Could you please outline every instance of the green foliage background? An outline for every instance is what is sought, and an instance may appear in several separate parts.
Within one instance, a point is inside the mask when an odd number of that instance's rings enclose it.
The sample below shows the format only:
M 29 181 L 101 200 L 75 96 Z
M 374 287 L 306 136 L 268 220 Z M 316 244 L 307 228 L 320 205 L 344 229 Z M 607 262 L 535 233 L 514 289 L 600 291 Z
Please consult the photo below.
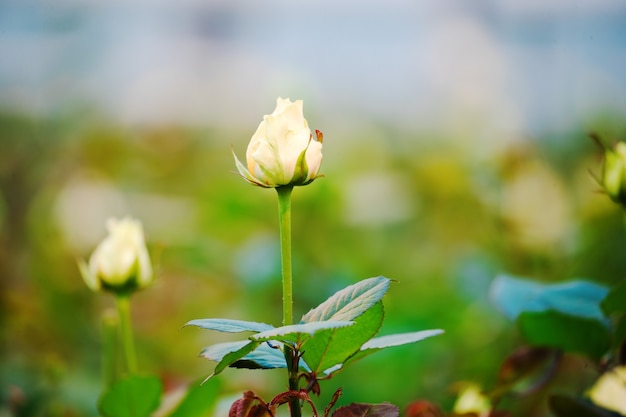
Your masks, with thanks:
M 300 316 L 336 291 L 363 278 L 381 275 L 397 280 L 385 298 L 386 319 L 382 334 L 443 327 L 447 333 L 419 344 L 395 348 L 371 356 L 322 385 L 322 404 L 339 385 L 345 388 L 340 403 L 389 401 L 403 408 L 412 401 L 425 398 L 450 409 L 461 381 L 475 381 L 486 389 L 494 386 L 498 368 L 511 350 L 522 344 L 517 330 L 488 300 L 488 285 L 500 271 L 553 283 L 577 277 L 612 285 L 624 277 L 626 244 L 620 210 L 601 193 L 588 171 L 599 172 L 600 152 L 586 136 L 593 129 L 608 142 L 626 138 L 624 120 L 604 115 L 563 132 L 534 138 L 502 138 L 505 144 L 476 146 L 470 130 L 462 135 L 398 130 L 381 124 L 376 130 L 354 131 L 349 136 L 317 125 L 314 116 L 307 115 L 310 125 L 325 132 L 323 171 L 326 177 L 293 192 L 295 317 Z M 140 370 L 161 376 L 167 392 L 210 374 L 215 365 L 196 357 L 201 348 L 229 337 L 181 326 L 192 318 L 223 317 L 279 324 L 281 318 L 280 277 L 276 198 L 273 191 L 251 187 L 235 174 L 230 145 L 242 156 L 255 126 L 239 126 L 230 130 L 176 126 L 123 126 L 93 114 L 76 112 L 45 119 L 6 112 L 0 116 L 0 399 L 6 412 L 9 404 L 22 403 L 20 416 L 97 416 L 96 405 L 101 389 L 101 313 L 114 304 L 110 295 L 90 293 L 79 275 L 76 259 L 87 257 L 104 234 L 105 217 L 130 214 L 142 220 L 158 276 L 156 284 L 132 298 Z M 229 369 L 219 376 L 225 401 L 251 388 L 267 399 L 285 388 L 284 370 L 256 371 Z M 560 391 L 583 392 L 595 375 L 584 358 L 570 358 L 554 383 Z M 522 415 L 535 407 L 515 398 L 512 406 Z

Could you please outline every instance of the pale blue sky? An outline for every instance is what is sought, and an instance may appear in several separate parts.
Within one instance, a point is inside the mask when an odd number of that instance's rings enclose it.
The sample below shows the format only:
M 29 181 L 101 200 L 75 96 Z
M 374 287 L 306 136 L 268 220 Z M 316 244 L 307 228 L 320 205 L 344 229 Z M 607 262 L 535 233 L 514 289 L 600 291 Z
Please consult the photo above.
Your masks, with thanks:
M 403 0 L 378 1 L 286 0 L 258 1 L 140 0 L 100 2 L 71 0 L 17 0 L 0 2 L 0 106 L 49 113 L 78 103 L 96 106 L 122 122 L 181 122 L 197 124 L 256 124 L 261 115 L 272 111 L 276 96 L 305 99 L 305 110 L 326 123 L 359 124 L 365 119 L 428 129 L 473 119 L 504 131 L 562 129 L 605 110 L 620 114 L 626 111 L 626 0 L 542 1 L 453 0 L 429 1 Z

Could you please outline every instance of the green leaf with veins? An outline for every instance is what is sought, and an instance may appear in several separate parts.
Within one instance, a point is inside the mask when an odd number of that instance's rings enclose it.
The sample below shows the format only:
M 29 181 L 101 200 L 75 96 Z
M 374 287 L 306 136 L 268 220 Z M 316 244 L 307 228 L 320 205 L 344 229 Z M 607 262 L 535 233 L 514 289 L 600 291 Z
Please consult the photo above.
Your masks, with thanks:
M 366 279 L 337 292 L 321 304 L 304 315 L 301 321 L 302 323 L 333 320 L 334 321 L 350 321 L 358 317 L 371 307 L 381 300 L 389 288 L 390 279 L 380 276 L 378 277 Z
M 329 329 L 335 329 L 350 326 L 355 323 L 352 321 L 321 321 L 319 322 L 311 322 L 293 325 L 284 326 L 255 334 L 250 337 L 251 340 L 262 341 L 268 341 L 273 340 L 301 346 L 318 332 Z
M 192 320 L 186 323 L 185 326 L 194 326 L 209 330 L 213 330 L 223 332 L 235 333 L 247 331 L 256 332 L 263 332 L 275 328 L 273 326 L 263 323 L 245 321 L 219 318 L 210 318 L 206 319 L 200 319 Z
M 358 352 L 362 345 L 375 336 L 382 324 L 384 315 L 383 303 L 379 301 L 354 320 L 355 324 L 351 326 L 342 328 L 322 330 L 309 339 L 304 349 L 303 358 L 312 371 L 318 374 L 328 369 L 344 363 L 349 357 Z
M 435 329 L 431 330 L 426 330 L 415 332 L 395 334 L 377 337 L 373 338 L 368 341 L 352 356 L 345 361 L 344 365 L 350 364 L 385 348 L 393 347 L 418 342 L 430 337 L 442 334 L 444 331 L 440 329 Z

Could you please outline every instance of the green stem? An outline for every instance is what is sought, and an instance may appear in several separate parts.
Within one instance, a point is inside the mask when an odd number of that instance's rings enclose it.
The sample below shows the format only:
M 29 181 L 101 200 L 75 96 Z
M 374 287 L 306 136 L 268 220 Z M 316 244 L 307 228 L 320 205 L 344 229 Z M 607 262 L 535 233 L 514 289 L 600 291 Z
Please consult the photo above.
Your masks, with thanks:
M 119 325 L 119 320 L 113 309 L 108 309 L 103 312 L 102 317 L 103 344 L 102 357 L 103 380 L 105 387 L 107 387 L 117 380 L 117 337 Z
M 291 239 L 291 194 L 293 190 L 293 186 L 282 186 L 276 188 L 278 196 L 280 237 L 281 249 L 282 286 L 283 294 L 283 326 L 293 324 L 292 270 Z M 295 391 L 299 390 L 299 380 L 298 376 L 299 360 L 299 352 L 291 347 L 285 345 L 285 351 L 284 353 L 287 366 L 289 389 Z M 299 400 L 295 399 L 289 403 L 291 417 L 301 417 L 301 408 Z
M 286 346 L 285 351 L 285 358 L 287 362 L 288 373 L 288 377 L 289 389 L 293 391 L 299 391 L 299 379 L 298 375 L 299 361 L 299 352 L 292 348 Z M 294 399 L 289 402 L 290 412 L 290 417 L 301 417 L 301 404 L 298 399 Z
M 131 321 L 130 308 L 130 295 L 126 294 L 116 294 L 116 300 L 117 308 L 120 322 L 120 326 L 122 343 L 128 374 L 132 375 L 137 373 L 137 363 L 135 351 Z
M 282 272 L 283 308 L 283 325 L 289 325 L 293 324 L 293 308 L 292 285 L 292 267 L 291 244 L 291 194 L 294 187 L 288 186 L 282 186 L 276 188 L 278 196 L 279 208 L 279 222 L 280 232 Z

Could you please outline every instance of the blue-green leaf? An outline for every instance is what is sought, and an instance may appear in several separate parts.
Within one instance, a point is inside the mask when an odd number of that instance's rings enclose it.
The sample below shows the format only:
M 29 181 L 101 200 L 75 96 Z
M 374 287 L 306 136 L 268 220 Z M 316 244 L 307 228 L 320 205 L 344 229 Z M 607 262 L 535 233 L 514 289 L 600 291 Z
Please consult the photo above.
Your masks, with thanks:
M 258 347 L 261 342 L 251 341 L 241 341 L 237 342 L 229 342 L 213 345 L 206 348 L 201 352 L 200 356 L 213 361 L 218 361 L 213 373 L 206 378 L 207 380 L 215 375 L 220 373 L 229 366 L 240 360 Z
M 273 347 L 267 343 L 263 343 L 256 348 L 256 349 L 229 366 L 236 368 L 259 369 L 265 369 L 286 368 L 286 362 L 282 348 L 282 344 L 278 343 Z M 301 365 L 305 365 L 302 362 L 301 360 Z
M 390 280 L 384 277 L 380 276 L 378 277 L 366 279 L 337 292 L 324 302 L 304 315 L 301 321 L 303 323 L 333 320 L 334 321 L 349 321 L 353 320 L 362 314 L 371 307 L 381 300 L 389 288 Z
M 496 277 L 491 286 L 490 291 L 491 298 L 509 319 L 515 320 L 522 312 L 542 312 L 552 310 L 569 315 L 595 319 L 604 322 L 605 317 L 600 307 L 600 303 L 607 296 L 608 288 L 588 281 L 578 280 L 555 284 L 544 284 L 504 275 Z
M 226 366 L 237 368 L 260 369 L 287 368 L 281 343 L 276 342 L 274 348 L 270 344 L 258 341 L 254 341 L 256 348 L 250 350 L 251 347 L 249 339 L 244 341 L 226 342 L 212 345 L 203 349 L 200 356 L 206 359 L 217 362 L 222 362 L 228 354 L 235 355 L 229 357 L 230 363 L 220 367 L 219 371 L 223 370 Z M 305 363 L 301 363 L 304 369 L 308 369 Z M 244 352 L 244 356 L 239 356 Z
M 217 362 L 221 361 L 223 357 L 230 353 L 237 351 L 250 342 L 248 339 L 244 341 L 226 342 L 211 345 L 206 347 L 201 351 L 200 356 L 206 359 Z
M 104 392 L 100 400 L 99 405 L 100 412 L 106 417 L 149 417 L 159 406 L 162 393 L 162 385 L 160 379 L 154 376 L 130 376 L 116 381 Z
M 352 363 L 382 349 L 411 343 L 415 343 L 428 338 L 444 333 L 444 331 L 440 329 L 435 329 L 431 330 L 428 330 L 377 337 L 371 339 L 361 346 L 360 350 L 346 360 L 344 364 Z M 332 368 L 324 371 L 327 375 L 341 368 L 334 369 Z
M 280 341 L 285 343 L 289 342 L 302 344 L 317 332 L 326 329 L 333 329 L 350 326 L 355 323 L 352 321 L 322 321 L 320 322 L 311 322 L 300 324 L 284 326 L 256 334 L 250 337 L 251 340 L 263 341 L 274 340 Z
M 444 331 L 440 329 L 434 329 L 432 330 L 427 330 L 415 332 L 396 334 L 372 338 L 361 347 L 360 351 L 371 350 L 379 350 L 384 348 L 398 346 L 411 343 L 414 343 L 430 337 L 442 334 Z
M 213 330 L 223 332 L 235 333 L 247 331 L 258 332 L 263 332 L 274 328 L 273 326 L 263 323 L 245 321 L 228 319 L 218 318 L 213 319 L 209 318 L 205 319 L 200 319 L 192 320 L 186 323 L 185 326 L 194 326 L 210 330 Z

